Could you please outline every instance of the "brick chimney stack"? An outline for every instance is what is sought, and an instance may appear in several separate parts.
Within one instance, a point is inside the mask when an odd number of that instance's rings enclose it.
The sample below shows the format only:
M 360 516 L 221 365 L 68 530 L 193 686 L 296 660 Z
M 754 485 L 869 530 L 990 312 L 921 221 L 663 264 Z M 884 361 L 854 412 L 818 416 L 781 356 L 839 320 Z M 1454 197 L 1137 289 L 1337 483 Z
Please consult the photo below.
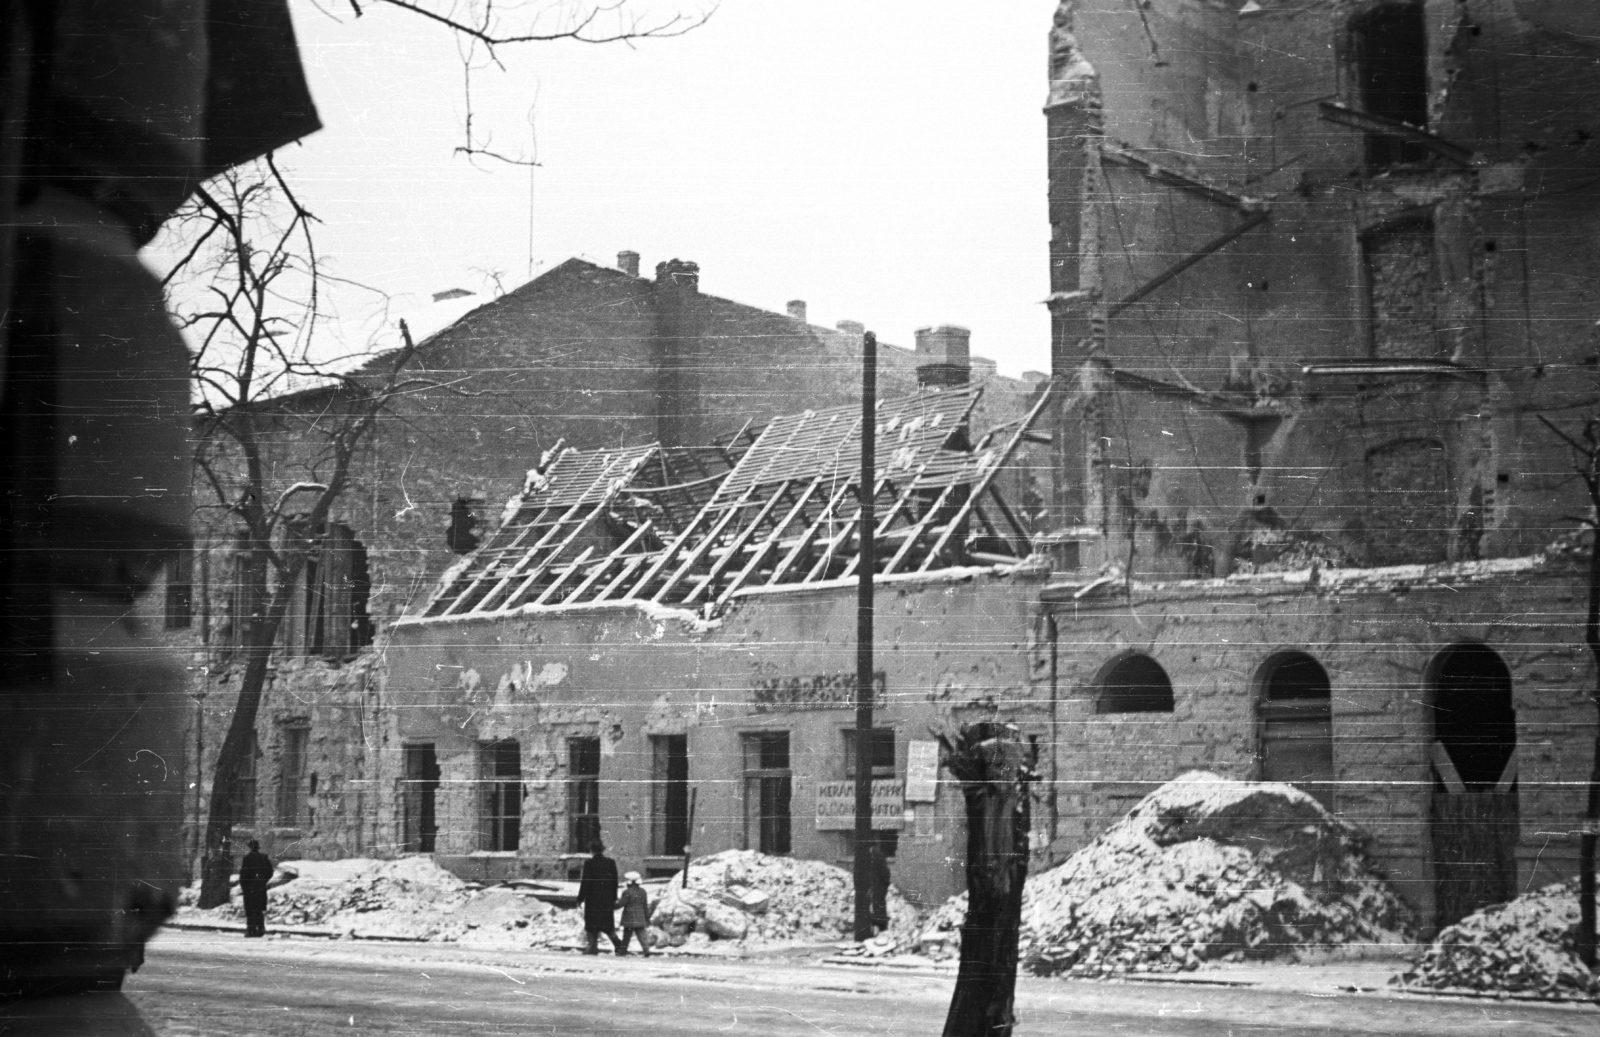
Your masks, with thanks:
M 625 250 L 619 252 L 617 256 L 617 268 L 631 277 L 639 277 L 640 255 L 637 251 Z
M 807 318 L 807 306 L 805 300 L 799 299 L 787 301 L 786 308 L 789 317 L 800 322 L 806 322 Z
M 663 287 L 670 287 L 690 293 L 698 293 L 699 268 L 697 263 L 675 259 L 656 264 L 656 282 Z
M 960 326 L 944 325 L 939 327 L 918 329 L 915 333 L 916 372 L 919 386 L 934 387 L 954 387 L 968 384 L 971 375 L 970 330 Z

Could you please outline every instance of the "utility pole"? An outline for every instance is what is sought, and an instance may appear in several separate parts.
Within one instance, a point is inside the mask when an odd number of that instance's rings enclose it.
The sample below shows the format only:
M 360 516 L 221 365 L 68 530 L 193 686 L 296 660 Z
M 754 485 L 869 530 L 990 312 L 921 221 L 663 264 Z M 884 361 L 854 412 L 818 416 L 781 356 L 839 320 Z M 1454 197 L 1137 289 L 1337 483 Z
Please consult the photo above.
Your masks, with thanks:
M 872 877 L 868 845 L 874 837 L 872 826 L 872 763 L 868 745 L 873 724 L 873 639 L 875 551 L 875 513 L 876 337 L 869 331 L 863 337 L 861 456 L 858 489 L 860 504 L 858 531 L 859 540 L 855 758 L 854 876 L 854 937 L 860 942 L 874 935 L 870 898 Z

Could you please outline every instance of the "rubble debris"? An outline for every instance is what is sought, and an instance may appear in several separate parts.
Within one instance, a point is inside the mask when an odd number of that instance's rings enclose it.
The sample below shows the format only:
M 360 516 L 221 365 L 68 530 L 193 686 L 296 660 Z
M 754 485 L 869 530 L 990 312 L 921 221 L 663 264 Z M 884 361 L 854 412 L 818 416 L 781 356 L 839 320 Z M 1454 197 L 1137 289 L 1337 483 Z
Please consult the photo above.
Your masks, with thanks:
M 740 940 L 747 946 L 781 943 L 835 941 L 850 934 L 853 927 L 853 881 L 849 872 L 824 862 L 766 855 L 751 850 L 731 850 L 693 860 L 688 890 L 683 889 L 682 873 L 672 879 L 653 911 L 651 937 L 674 947 L 691 944 L 696 933 L 718 940 Z M 892 932 L 905 941 L 913 938 L 919 927 L 919 912 L 891 886 L 888 903 Z
M 1294 957 L 1300 952 L 1353 944 L 1392 944 L 1407 941 L 1415 923 L 1409 910 L 1372 869 L 1363 853 L 1364 835 L 1303 792 L 1283 783 L 1241 782 L 1204 772 L 1189 772 L 1155 790 L 1101 836 L 1055 868 L 1027 879 L 1018 958 L 1034 974 L 1091 977 L 1191 971 L 1208 961 Z M 932 957 L 955 957 L 967 903 L 963 894 L 939 908 L 914 949 Z
M 1396 986 L 1425 987 L 1438 992 L 1488 993 L 1557 999 L 1586 998 L 1600 1001 L 1600 974 L 1589 970 L 1576 955 L 1576 944 L 1579 915 L 1578 882 L 1576 878 L 1520 896 L 1506 903 L 1489 906 L 1442 930 L 1411 967 L 1392 981 Z
M 269 892 L 266 922 L 270 931 L 274 927 L 317 927 L 347 938 L 394 939 L 527 946 L 572 939 L 582 931 L 581 913 L 556 909 L 532 896 L 504 886 L 477 890 L 423 856 L 395 860 L 349 859 L 330 861 L 293 861 L 281 866 L 279 874 L 293 877 Z M 178 922 L 243 922 L 242 907 L 237 901 L 204 911 L 193 907 L 198 887 L 189 887 L 181 895 Z

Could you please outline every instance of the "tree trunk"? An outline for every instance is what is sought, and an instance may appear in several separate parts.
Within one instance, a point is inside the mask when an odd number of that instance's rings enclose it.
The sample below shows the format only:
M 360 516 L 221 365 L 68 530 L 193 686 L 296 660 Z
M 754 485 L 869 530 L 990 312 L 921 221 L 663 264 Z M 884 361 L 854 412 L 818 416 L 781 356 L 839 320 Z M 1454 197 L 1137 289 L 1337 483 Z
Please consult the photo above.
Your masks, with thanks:
M 1034 778 L 1029 753 L 1009 725 L 983 723 L 963 727 L 954 743 L 945 738 L 946 766 L 961 783 L 967 810 L 968 828 L 966 865 L 968 906 L 962 930 L 959 971 L 943 1034 L 947 1037 L 1010 1037 L 1014 1023 L 1014 998 L 1023 889 L 1027 871 L 1030 806 L 1027 784 Z
M 241 599 L 248 613 L 243 640 L 245 666 L 229 728 L 216 758 L 205 830 L 205 853 L 198 906 L 203 909 L 229 903 L 232 860 L 230 841 L 234 821 L 232 808 L 237 775 L 245 753 L 251 751 L 254 731 L 273 649 L 295 585 L 294 574 L 282 575 L 269 603 L 266 589 L 268 565 L 264 551 L 256 550 L 248 554 L 242 577 Z
M 1585 822 L 1580 838 L 1579 857 L 1579 894 L 1580 916 L 1577 944 L 1579 958 L 1592 970 L 1596 967 L 1596 912 L 1595 903 L 1596 881 L 1596 841 L 1597 827 L 1600 823 L 1600 726 L 1597 726 L 1591 770 L 1588 783 Z M 1600 525 L 1595 525 L 1591 541 L 1587 614 L 1585 628 L 1585 639 L 1596 668 L 1596 685 L 1592 692 L 1596 708 L 1597 725 L 1600 725 Z M 1595 517 L 1600 521 L 1600 509 Z

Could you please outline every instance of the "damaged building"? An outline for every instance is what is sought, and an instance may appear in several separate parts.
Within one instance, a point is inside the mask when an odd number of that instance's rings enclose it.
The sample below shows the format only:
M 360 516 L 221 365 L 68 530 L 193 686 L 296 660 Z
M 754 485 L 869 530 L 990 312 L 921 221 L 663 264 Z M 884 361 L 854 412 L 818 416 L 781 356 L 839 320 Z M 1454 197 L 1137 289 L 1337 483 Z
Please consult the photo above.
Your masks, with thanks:
M 300 853 L 431 853 L 466 877 L 564 876 L 595 835 L 641 871 L 671 872 L 683 855 L 739 847 L 845 862 L 854 854 L 846 801 L 857 767 L 872 767 L 875 823 L 903 890 L 932 901 L 961 888 L 961 800 L 932 755 L 931 724 L 1010 719 L 1040 752 L 1032 845 L 1041 866 L 1080 848 L 1140 796 L 1187 769 L 1297 783 L 1372 835 L 1369 853 L 1430 925 L 1574 872 L 1595 734 L 1594 669 L 1582 646 L 1587 504 L 1559 429 L 1576 430 L 1596 408 L 1600 146 L 1589 100 L 1600 86 L 1600 50 L 1586 5 L 1514 0 L 1072 0 L 1049 26 L 1048 128 L 1052 374 L 1045 385 L 963 384 L 964 340 L 942 333 L 886 359 L 876 485 L 860 486 L 853 390 L 859 347 L 774 313 L 748 316 L 761 341 L 827 358 L 770 374 L 712 332 L 639 332 L 640 351 L 694 340 L 722 363 L 645 362 L 640 382 L 603 403 L 576 401 L 496 424 L 463 420 L 425 441 L 396 426 L 373 441 L 377 464 L 343 520 L 357 538 L 387 529 L 396 555 L 371 562 L 373 615 L 392 619 L 357 693 L 280 694 L 255 801 L 298 808 L 310 780 L 324 790 L 297 825 L 260 826 Z M 590 300 L 581 314 L 634 314 L 592 334 L 556 325 L 550 341 L 603 368 L 617 327 L 672 328 L 672 306 L 641 316 L 626 300 L 686 289 L 687 268 L 664 264 L 654 282 L 580 263 L 546 275 Z M 856 513 L 870 491 L 879 518 L 877 727 L 858 744 L 853 730 Z M 456 499 L 512 501 L 459 559 L 439 537 L 440 517 Z M 423 358 L 431 371 L 503 379 L 488 346 Z M 732 419 L 719 392 L 770 404 Z M 1048 492 L 1035 500 L 1029 479 L 1048 449 Z M 424 498 L 433 518 L 401 518 Z

